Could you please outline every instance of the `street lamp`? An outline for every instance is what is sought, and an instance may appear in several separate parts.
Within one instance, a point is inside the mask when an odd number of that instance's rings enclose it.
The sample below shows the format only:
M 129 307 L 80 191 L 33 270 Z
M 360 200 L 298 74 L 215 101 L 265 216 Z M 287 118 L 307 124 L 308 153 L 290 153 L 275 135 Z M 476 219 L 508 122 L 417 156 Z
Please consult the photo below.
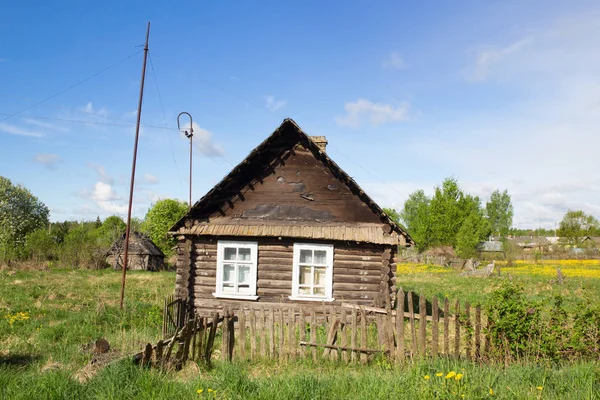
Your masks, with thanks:
M 189 131 L 185 130 L 184 133 L 186 137 L 190 139 L 190 160 L 189 183 L 189 206 L 191 210 L 192 204 L 192 147 L 193 129 L 192 116 L 187 112 L 181 112 L 177 117 L 178 128 L 181 132 L 180 121 L 180 117 L 184 114 L 188 116 L 190 120 L 190 126 Z

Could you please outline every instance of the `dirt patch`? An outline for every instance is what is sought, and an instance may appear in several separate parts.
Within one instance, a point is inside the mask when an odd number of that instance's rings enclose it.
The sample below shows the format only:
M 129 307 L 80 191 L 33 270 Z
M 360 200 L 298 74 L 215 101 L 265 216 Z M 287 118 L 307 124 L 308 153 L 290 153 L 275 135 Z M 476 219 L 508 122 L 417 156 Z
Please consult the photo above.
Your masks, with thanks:
M 48 371 L 52 371 L 61 369 L 63 366 L 60 362 L 56 362 L 51 358 L 41 367 L 40 371 L 43 373 Z

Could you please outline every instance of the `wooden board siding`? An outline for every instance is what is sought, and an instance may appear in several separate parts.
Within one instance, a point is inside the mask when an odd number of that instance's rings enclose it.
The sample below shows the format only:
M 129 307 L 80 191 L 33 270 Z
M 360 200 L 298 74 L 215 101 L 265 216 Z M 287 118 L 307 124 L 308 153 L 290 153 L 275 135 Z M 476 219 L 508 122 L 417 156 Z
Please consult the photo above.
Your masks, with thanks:
M 221 310 L 223 306 L 230 306 L 290 303 L 295 303 L 311 307 L 322 304 L 318 302 L 294 301 L 288 299 L 292 292 L 293 251 L 294 239 L 281 239 L 283 240 L 259 238 L 254 240 L 258 242 L 257 301 L 244 301 L 224 299 L 216 299 L 212 294 L 216 289 L 217 238 L 191 237 L 194 239 L 180 239 L 178 249 L 178 266 L 176 286 L 176 295 L 193 301 L 198 312 L 203 314 L 217 310 Z M 385 306 L 386 300 L 390 301 L 392 278 L 391 259 L 396 250 L 392 246 L 357 244 L 342 242 L 334 242 L 333 292 L 334 302 L 325 304 L 340 304 L 344 302 L 367 305 Z M 235 237 L 222 240 L 236 240 Z

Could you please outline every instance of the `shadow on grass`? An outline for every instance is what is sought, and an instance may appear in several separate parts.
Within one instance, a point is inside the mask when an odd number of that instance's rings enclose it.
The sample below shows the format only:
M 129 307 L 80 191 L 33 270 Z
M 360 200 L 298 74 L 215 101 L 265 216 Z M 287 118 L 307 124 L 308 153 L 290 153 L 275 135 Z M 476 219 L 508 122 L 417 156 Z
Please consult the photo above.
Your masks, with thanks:
M 0 367 L 19 367 L 28 366 L 41 359 L 40 355 L 30 354 L 12 354 L 8 355 L 0 355 Z

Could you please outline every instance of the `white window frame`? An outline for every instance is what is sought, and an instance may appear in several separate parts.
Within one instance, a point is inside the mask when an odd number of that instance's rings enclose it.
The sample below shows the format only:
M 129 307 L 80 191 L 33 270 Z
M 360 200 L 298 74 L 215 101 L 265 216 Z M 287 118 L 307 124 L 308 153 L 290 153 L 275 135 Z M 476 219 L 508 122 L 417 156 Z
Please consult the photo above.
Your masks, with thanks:
M 216 290 L 213 296 L 217 298 L 239 299 L 248 300 L 257 300 L 258 296 L 256 295 L 257 273 L 257 262 L 258 256 L 257 251 L 258 246 L 257 242 L 229 241 L 218 241 L 217 246 L 217 261 Z M 249 277 L 249 293 L 237 294 L 239 293 L 227 293 L 223 292 L 223 264 L 226 263 L 224 259 L 224 250 L 226 247 L 249 248 L 250 252 L 251 265 Z M 237 269 L 236 267 L 235 278 L 237 281 Z
M 293 251 L 293 271 L 292 294 L 288 299 L 295 300 L 308 301 L 331 302 L 335 300 L 332 295 L 333 289 L 333 269 L 334 247 L 332 244 L 321 244 L 299 243 L 295 243 Z M 325 288 L 325 296 L 319 296 L 300 294 L 299 289 L 300 261 L 300 250 L 326 250 L 326 273 L 325 277 L 326 281 Z

